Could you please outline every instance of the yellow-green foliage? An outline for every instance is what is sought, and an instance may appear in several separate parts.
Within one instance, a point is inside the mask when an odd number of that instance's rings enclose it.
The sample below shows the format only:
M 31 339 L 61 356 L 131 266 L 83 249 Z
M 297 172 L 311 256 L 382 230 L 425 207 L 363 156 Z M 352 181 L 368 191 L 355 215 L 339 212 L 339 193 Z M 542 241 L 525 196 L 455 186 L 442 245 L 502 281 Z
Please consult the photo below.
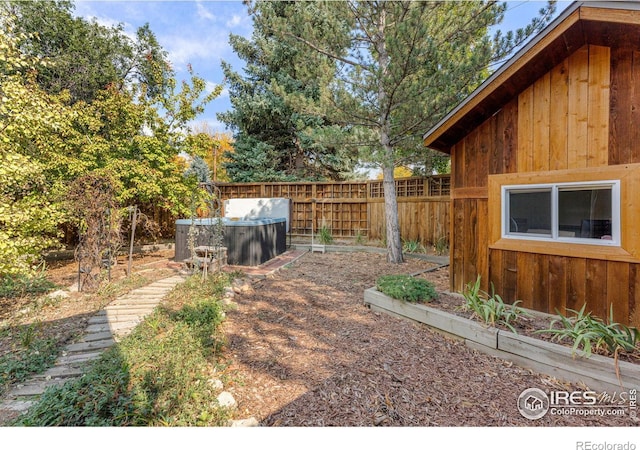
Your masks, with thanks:
M 77 226 L 75 211 L 63 202 L 73 181 L 89 174 L 98 177 L 113 173 L 116 200 L 123 206 L 152 204 L 181 215 L 188 214 L 190 197 L 197 184 L 184 176 L 176 158 L 183 148 L 186 125 L 203 111 L 205 104 L 221 93 L 221 86 L 205 96 L 206 82 L 192 73 L 191 81 L 182 83 L 178 92 L 172 72 L 159 74 L 167 77 L 167 91 L 159 91 L 157 97 L 149 98 L 147 86 L 123 83 L 119 88 L 116 83 L 94 94 L 91 101 L 72 101 L 68 90 L 53 94 L 44 90 L 38 84 L 38 73 L 50 63 L 32 55 L 28 43 L 32 36 L 18 32 L 10 16 L 4 17 L 0 34 L 0 277 L 29 275 L 45 249 L 56 243 L 56 230 L 65 221 Z
M 21 155 L 9 152 L 0 155 L 0 277 L 11 275 L 31 274 L 38 262 L 38 257 L 43 250 L 56 244 L 55 233 L 60 215 L 51 204 L 47 201 L 43 187 L 43 182 L 40 165 Z
M 11 33 L 10 24 L 4 24 L 8 26 L 0 31 L 0 149 L 0 278 L 8 276 L 31 275 L 42 250 L 55 244 L 55 232 L 61 216 L 53 205 L 48 190 L 43 165 L 30 156 L 36 140 L 46 141 L 46 135 L 60 126 L 60 104 L 37 88 L 33 80 L 32 70 L 39 63 L 19 52 L 20 36 Z

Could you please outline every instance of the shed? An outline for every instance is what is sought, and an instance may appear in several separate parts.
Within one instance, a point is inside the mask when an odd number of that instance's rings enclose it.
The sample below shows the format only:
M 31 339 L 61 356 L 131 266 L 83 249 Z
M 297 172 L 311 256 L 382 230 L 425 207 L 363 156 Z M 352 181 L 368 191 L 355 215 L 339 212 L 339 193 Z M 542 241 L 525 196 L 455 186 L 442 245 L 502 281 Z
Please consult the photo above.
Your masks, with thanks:
M 506 301 L 522 300 L 522 306 L 545 312 L 579 310 L 584 304 L 595 315 L 606 319 L 612 304 L 614 321 L 640 326 L 640 4 L 636 2 L 574 2 L 560 15 L 470 95 L 424 135 L 424 146 L 452 155 L 450 268 L 451 290 L 459 292 L 480 274 L 485 290 L 492 286 Z

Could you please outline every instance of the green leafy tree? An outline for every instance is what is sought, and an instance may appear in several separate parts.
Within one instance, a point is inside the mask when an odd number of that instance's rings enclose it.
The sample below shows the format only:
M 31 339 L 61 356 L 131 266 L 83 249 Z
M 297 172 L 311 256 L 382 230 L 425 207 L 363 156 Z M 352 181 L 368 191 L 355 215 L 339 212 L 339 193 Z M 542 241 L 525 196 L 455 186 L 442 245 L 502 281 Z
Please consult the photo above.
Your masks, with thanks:
M 160 62 L 149 68 L 149 73 L 154 72 L 157 80 L 150 84 L 128 81 L 121 86 L 111 83 L 101 90 L 91 91 L 90 99 L 74 98 L 67 88 L 46 90 L 39 75 L 61 63 L 56 58 L 44 59 L 34 54 L 32 44 L 38 39 L 33 35 L 20 31 L 14 24 L 17 18 L 0 8 L 2 27 L 0 31 L 0 261 L 0 276 L 27 274 L 41 258 L 43 250 L 55 244 L 58 226 L 75 215 L 64 200 L 73 181 L 86 176 L 113 176 L 115 201 L 120 205 L 153 204 L 177 214 L 188 214 L 193 193 L 197 188 L 196 180 L 186 177 L 178 155 L 184 150 L 188 126 L 221 91 L 220 86 L 207 94 L 205 81 L 190 69 L 191 78 L 178 85 L 172 72 Z M 150 46 L 155 47 L 155 39 L 147 28 L 143 33 Z
M 383 172 L 388 260 L 395 263 L 403 262 L 393 169 L 426 152 L 421 146 L 421 134 L 463 99 L 489 75 L 491 64 L 501 60 L 549 21 L 555 5 L 551 1 L 528 26 L 513 33 L 489 35 L 489 29 L 502 21 L 507 4 L 494 1 L 443 2 L 439 1 L 346 1 L 342 2 L 297 2 L 295 13 L 270 22 L 272 31 L 284 40 L 295 39 L 339 65 L 331 87 L 331 96 L 323 97 L 326 115 L 331 122 L 346 124 L 362 130 L 347 137 L 357 136 L 362 158 L 380 166 Z M 339 51 L 326 45 L 314 26 L 319 16 L 332 23 L 332 31 L 336 34 L 347 32 L 348 44 Z
M 28 38 L 26 34 L 16 32 L 10 21 L 5 20 L 0 31 L 0 138 L 0 278 L 30 276 L 39 262 L 42 251 L 56 244 L 57 226 L 62 215 L 51 196 L 51 184 L 45 175 L 44 165 L 31 155 L 31 143 L 38 139 L 46 141 L 46 137 L 64 125 L 64 108 L 57 98 L 50 96 L 41 90 L 35 81 L 34 73 L 40 65 L 40 60 L 24 55 L 19 49 Z
M 73 2 L 65 0 L 45 1 L 11 1 L 0 3 L 0 14 L 12 17 L 17 31 L 24 33 L 29 37 L 23 42 L 23 51 L 47 60 L 51 63 L 37 72 L 37 82 L 47 92 L 55 94 L 65 91 L 69 92 L 71 102 L 92 101 L 98 93 L 112 85 L 121 90 L 132 83 L 145 85 L 149 97 L 159 97 L 169 89 L 171 71 L 166 52 L 162 49 L 148 25 L 138 28 L 135 40 L 127 37 L 121 24 L 111 27 L 102 26 L 96 22 L 73 16 Z
M 214 132 L 206 122 L 202 122 L 193 126 L 187 140 L 187 145 L 189 154 L 201 156 L 204 160 L 210 169 L 213 181 L 229 181 L 224 165 L 227 161 L 228 155 L 234 151 L 234 142 L 230 133 Z
M 226 170 L 232 181 L 275 181 L 309 179 L 345 179 L 352 175 L 357 156 L 352 150 L 325 140 L 321 142 L 315 132 L 318 127 L 333 125 L 316 109 L 327 86 L 332 80 L 336 68 L 335 63 L 323 55 L 316 54 L 293 39 L 282 39 L 272 33 L 272 23 L 294 14 L 298 7 L 296 2 L 262 2 L 249 5 L 250 12 L 254 17 L 254 30 L 251 40 L 234 34 L 229 38 L 234 51 L 245 61 L 244 76 L 234 71 L 230 65 L 223 62 L 222 66 L 230 94 L 233 110 L 217 116 L 234 131 L 234 152 L 227 154 Z M 321 40 L 332 48 L 336 46 L 328 22 L 316 23 L 318 30 L 325 30 Z M 299 105 L 306 105 L 303 112 Z
M 77 102 L 73 105 L 74 113 L 71 126 L 57 137 L 60 146 L 64 146 L 71 161 L 63 162 L 62 167 L 50 166 L 62 179 L 72 179 L 91 170 L 115 175 L 117 201 L 123 205 L 156 205 L 177 215 L 188 214 L 191 193 L 197 186 L 197 180 L 183 177 L 183 167 L 179 164 L 178 155 L 187 149 L 187 124 L 201 112 L 205 105 L 220 93 L 221 87 L 206 95 L 204 80 L 192 74 L 191 82 L 182 82 L 180 92 L 171 87 L 170 94 L 160 98 L 157 102 L 148 100 L 141 92 L 137 97 L 134 92 L 122 91 L 112 88 L 99 93 L 92 103 Z

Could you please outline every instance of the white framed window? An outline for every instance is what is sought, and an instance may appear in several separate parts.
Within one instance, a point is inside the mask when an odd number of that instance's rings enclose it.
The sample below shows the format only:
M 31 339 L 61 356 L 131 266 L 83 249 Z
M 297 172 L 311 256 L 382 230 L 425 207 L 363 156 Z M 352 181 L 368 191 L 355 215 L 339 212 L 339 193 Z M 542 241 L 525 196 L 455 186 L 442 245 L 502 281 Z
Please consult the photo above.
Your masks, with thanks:
M 502 185 L 502 238 L 567 242 L 611 246 L 620 246 L 620 180 L 615 180 L 575 183 L 556 183 L 521 185 Z

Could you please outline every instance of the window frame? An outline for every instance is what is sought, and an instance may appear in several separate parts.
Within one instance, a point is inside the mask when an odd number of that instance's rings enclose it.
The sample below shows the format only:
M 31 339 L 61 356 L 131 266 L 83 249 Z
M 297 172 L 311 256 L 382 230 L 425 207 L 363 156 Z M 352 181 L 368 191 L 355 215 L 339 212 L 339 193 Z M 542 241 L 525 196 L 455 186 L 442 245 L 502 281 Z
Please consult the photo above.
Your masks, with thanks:
M 502 239 L 568 243 L 613 247 L 621 247 L 621 203 L 620 180 L 601 180 L 597 181 L 571 182 L 528 184 L 501 185 L 501 235 Z M 559 192 L 563 190 L 585 190 L 598 188 L 602 189 L 611 188 L 611 240 L 565 236 L 559 236 Z M 522 193 L 551 190 L 551 236 L 544 234 L 509 232 L 510 226 L 509 192 L 518 190 Z

